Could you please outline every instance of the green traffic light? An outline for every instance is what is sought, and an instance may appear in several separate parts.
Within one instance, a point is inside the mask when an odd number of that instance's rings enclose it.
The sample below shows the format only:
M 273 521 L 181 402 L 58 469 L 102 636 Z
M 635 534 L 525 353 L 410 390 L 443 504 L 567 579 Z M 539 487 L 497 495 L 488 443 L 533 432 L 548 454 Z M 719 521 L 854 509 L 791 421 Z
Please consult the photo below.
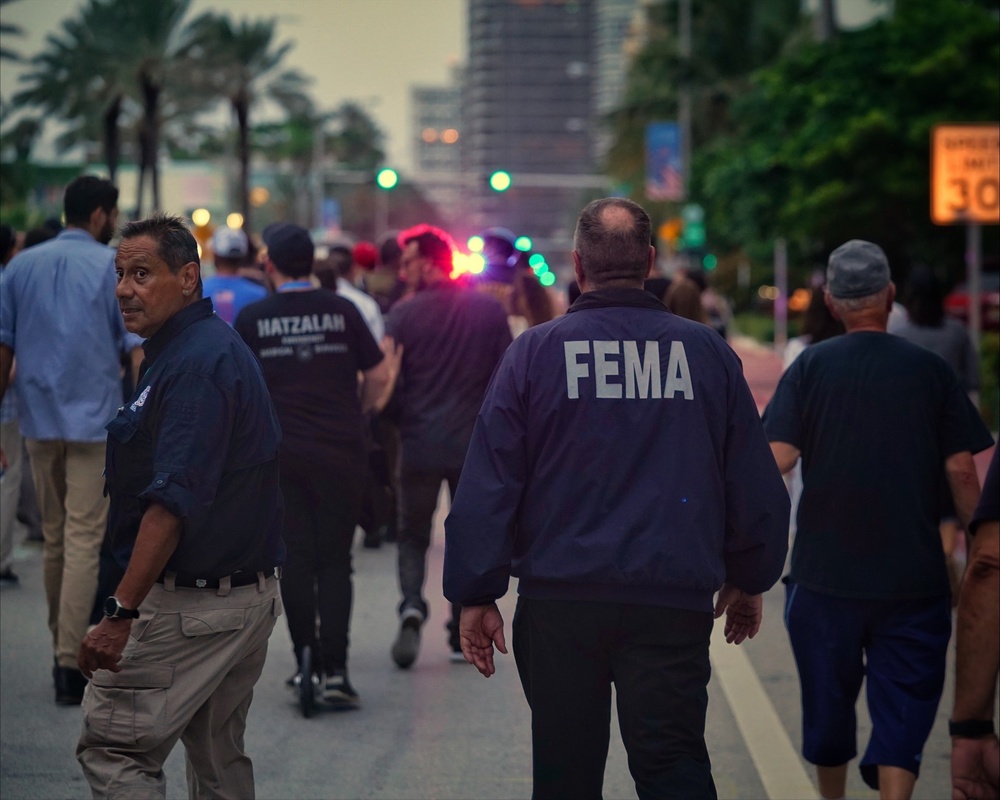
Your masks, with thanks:
M 494 191 L 503 192 L 510 188 L 512 181 L 510 174 L 505 171 L 500 170 L 493 172 L 489 179 L 489 185 Z
M 530 251 L 532 247 L 532 242 L 530 238 L 526 236 L 520 236 L 515 241 L 514 245 L 517 250 L 524 252 Z
M 537 267 L 545 263 L 545 257 L 539 253 L 534 253 L 529 257 L 528 261 L 529 265 L 533 267 Z
M 553 285 L 556 281 L 555 275 L 551 272 L 546 272 L 540 276 L 539 280 L 542 285 L 548 287 Z
M 705 270 L 709 271 L 713 270 L 717 267 L 718 263 L 718 258 L 713 254 L 706 254 L 703 258 L 702 263 Z
M 398 183 L 399 178 L 397 172 L 390 168 L 384 168 L 379 170 L 376 176 L 376 182 L 379 187 L 385 190 L 389 190 L 395 187 Z

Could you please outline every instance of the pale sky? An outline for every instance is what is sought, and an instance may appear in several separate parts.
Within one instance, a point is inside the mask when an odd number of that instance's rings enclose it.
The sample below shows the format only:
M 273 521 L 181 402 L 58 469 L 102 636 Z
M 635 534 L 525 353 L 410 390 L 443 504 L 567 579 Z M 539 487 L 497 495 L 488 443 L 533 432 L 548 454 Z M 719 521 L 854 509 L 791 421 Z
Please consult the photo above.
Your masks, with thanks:
M 387 162 L 408 171 L 412 166 L 410 86 L 417 85 L 442 85 L 449 81 L 451 67 L 467 59 L 466 0 L 192 0 L 189 19 L 207 11 L 229 14 L 232 18 L 277 19 L 277 43 L 293 42 L 284 64 L 314 78 L 311 93 L 319 110 L 331 110 L 348 100 L 360 103 L 386 135 Z M 61 31 L 61 21 L 72 16 L 85 0 L 19 0 L 3 6 L 3 22 L 20 26 L 25 35 L 5 37 L 5 46 L 28 58 L 41 50 L 47 34 Z M 0 72 L 0 94 L 7 100 L 19 89 L 18 76 L 24 68 L 5 61 Z M 136 2 L 157 2 L 153 0 L 132 0 Z

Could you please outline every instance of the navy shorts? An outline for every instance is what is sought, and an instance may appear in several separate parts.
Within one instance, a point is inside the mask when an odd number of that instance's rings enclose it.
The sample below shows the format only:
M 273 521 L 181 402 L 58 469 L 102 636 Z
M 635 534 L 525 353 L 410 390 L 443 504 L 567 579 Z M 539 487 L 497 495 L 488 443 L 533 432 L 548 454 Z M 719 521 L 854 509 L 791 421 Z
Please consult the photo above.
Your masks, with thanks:
M 840 766 L 857 755 L 855 706 L 864 678 L 873 731 L 859 768 L 866 785 L 878 789 L 878 765 L 899 767 L 919 775 L 921 752 L 933 726 L 944 684 L 947 650 L 951 632 L 951 604 L 948 595 L 906 600 L 877 600 L 846 598 L 815 592 L 786 579 L 785 620 L 800 678 L 803 722 L 803 757 L 818 766 Z

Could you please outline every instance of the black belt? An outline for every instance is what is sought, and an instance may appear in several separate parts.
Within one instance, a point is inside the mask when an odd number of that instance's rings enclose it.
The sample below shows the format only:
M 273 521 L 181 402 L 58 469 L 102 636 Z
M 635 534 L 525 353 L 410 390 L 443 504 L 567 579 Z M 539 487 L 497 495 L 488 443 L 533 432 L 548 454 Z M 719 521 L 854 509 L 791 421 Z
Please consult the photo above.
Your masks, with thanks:
M 216 589 L 220 587 L 221 578 L 199 578 L 177 573 L 174 579 L 174 586 L 182 588 L 195 588 Z M 230 587 L 236 588 L 258 583 L 258 572 L 244 571 L 237 571 L 228 576 L 230 580 Z M 262 570 L 266 579 L 275 576 L 274 568 Z M 156 583 L 164 583 L 165 572 L 157 578 Z

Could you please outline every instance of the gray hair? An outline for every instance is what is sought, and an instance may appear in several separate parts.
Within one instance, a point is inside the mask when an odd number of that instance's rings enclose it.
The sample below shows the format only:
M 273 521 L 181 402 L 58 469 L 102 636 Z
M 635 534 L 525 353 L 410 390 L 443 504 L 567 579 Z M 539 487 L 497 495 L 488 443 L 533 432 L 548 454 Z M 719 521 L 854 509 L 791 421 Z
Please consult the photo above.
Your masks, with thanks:
M 852 313 L 875 307 L 884 307 L 887 302 L 891 284 L 873 294 L 861 297 L 849 298 L 838 298 L 834 297 L 827 291 L 827 295 L 830 299 L 831 304 L 838 314 Z

